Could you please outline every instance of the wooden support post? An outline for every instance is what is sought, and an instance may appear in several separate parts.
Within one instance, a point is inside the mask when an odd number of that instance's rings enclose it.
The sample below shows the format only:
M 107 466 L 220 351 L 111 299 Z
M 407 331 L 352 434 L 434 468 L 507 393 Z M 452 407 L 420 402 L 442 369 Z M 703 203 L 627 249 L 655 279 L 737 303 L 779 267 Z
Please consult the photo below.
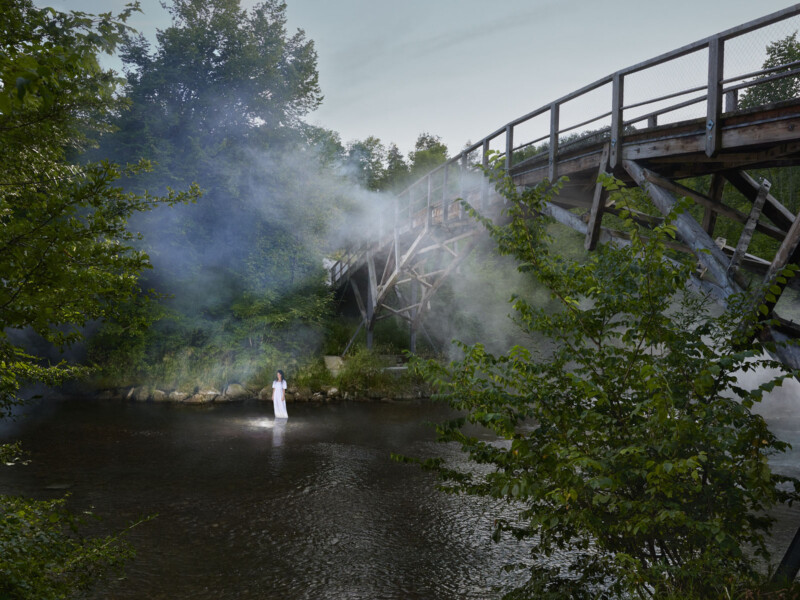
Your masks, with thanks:
M 725 296 L 729 296 L 740 291 L 740 286 L 727 275 L 728 258 L 696 221 L 687 213 L 681 213 L 674 221 L 679 234 L 690 248 L 700 264 L 705 267 L 720 287 Z M 676 205 L 676 201 L 670 192 L 655 183 L 664 178 L 643 168 L 634 161 L 625 160 L 622 164 L 625 169 L 639 186 L 645 191 L 652 200 L 655 206 L 665 215 L 669 214 Z
M 468 164 L 468 157 L 466 153 L 463 153 L 460 162 L 460 179 L 459 183 L 460 187 L 460 196 L 461 200 L 465 200 L 466 181 L 468 170 L 467 168 Z M 458 217 L 460 221 L 464 218 L 464 207 L 462 203 L 459 203 L 459 212 Z
M 795 216 L 775 198 L 771 194 L 767 194 L 766 201 L 763 211 L 764 216 L 771 220 L 775 225 L 784 231 L 788 231 L 795 220 Z M 726 171 L 724 174 L 727 180 L 741 193 L 752 203 L 757 196 L 760 186 L 753 178 L 744 171 Z
M 658 116 L 656 115 L 652 115 L 648 117 L 647 122 L 647 126 L 648 128 L 652 128 L 657 127 L 658 121 Z
M 488 139 L 484 139 L 482 146 L 482 163 L 483 170 L 481 182 L 480 202 L 481 208 L 485 210 L 488 205 L 488 201 L 489 181 L 488 176 L 489 160 L 488 153 L 490 148 Z
M 399 262 L 399 201 L 395 197 L 395 215 L 393 233 L 393 239 L 394 262 L 396 269 Z
M 792 541 L 789 546 L 773 576 L 772 582 L 781 585 L 793 582 L 797 576 L 800 569 L 800 528 L 798 528 Z
M 709 157 L 715 156 L 721 148 L 721 140 L 722 90 L 722 84 L 724 65 L 724 40 L 718 37 L 710 39 L 709 46 L 708 91 L 707 96 L 706 135 L 705 153 Z
M 432 178 L 431 174 L 427 174 L 427 183 L 426 206 L 426 214 L 425 227 L 430 228 L 432 221 Z
M 366 344 L 368 349 L 372 349 L 373 343 L 373 331 L 375 319 L 375 310 L 377 303 L 377 282 L 374 258 L 370 251 L 367 255 L 368 279 L 367 291 L 366 322 L 366 331 L 367 337 Z
M 510 171 L 513 165 L 513 152 L 514 144 L 513 125 L 506 125 L 506 139 L 505 162 L 505 170 L 507 175 L 510 174 Z
M 349 279 L 356 301 L 356 303 L 363 320 L 366 321 L 367 319 L 367 313 L 363 299 L 362 301 L 360 290 L 354 278 Z
M 443 177 L 442 194 L 442 226 L 448 221 L 449 205 L 450 204 L 448 196 L 449 172 L 450 163 L 446 163 L 444 167 Z
M 467 258 L 479 241 L 481 236 L 476 232 L 476 234 L 468 245 L 460 250 L 457 257 L 453 258 L 449 264 L 432 284 L 423 290 L 421 299 L 414 317 L 417 327 L 420 323 L 424 312 L 423 307 L 426 306 L 430 299 L 453 271 L 458 269 L 463 260 Z
M 621 154 L 623 131 L 624 83 L 624 75 L 615 72 L 612 79 L 612 106 L 610 140 L 610 148 L 609 163 L 612 170 L 618 166 L 621 161 Z
M 747 222 L 747 215 L 733 208 L 721 203 L 716 203 L 706 196 L 690 188 L 658 176 L 651 172 L 647 172 L 646 178 L 652 179 L 658 185 L 678 196 L 685 196 L 690 198 L 705 208 L 709 208 L 716 213 L 723 215 L 732 220 L 737 221 L 743 224 Z M 785 236 L 785 232 L 771 225 L 757 221 L 756 226 L 757 230 L 779 240 L 783 240 Z M 769 202 L 769 195 L 766 201 Z
M 607 192 L 599 180 L 600 175 L 605 173 L 608 163 L 610 149 L 607 143 L 603 148 L 601 155 L 598 171 L 598 180 L 595 186 L 590 215 L 584 243 L 585 249 L 590 251 L 595 249 L 598 241 Z
M 551 182 L 555 182 L 557 175 L 557 160 L 559 133 L 559 103 L 552 103 L 550 109 L 550 128 L 549 151 L 548 178 Z
M 775 279 L 783 268 L 788 264 L 796 264 L 800 263 L 800 214 L 797 215 L 792 226 L 784 239 L 775 256 L 764 278 L 764 288 L 774 284 L 780 288 L 780 293 L 772 293 L 776 300 L 769 302 L 764 300 L 763 303 L 768 307 L 768 315 L 771 314 L 783 291 L 785 285 L 775 283 Z M 757 302 L 758 305 L 763 302 Z
M 732 90 L 725 92 L 725 112 L 734 112 L 738 110 L 738 90 Z
M 712 177 L 709 194 L 709 199 L 716 204 L 720 204 L 722 200 L 722 195 L 725 181 L 721 175 L 715 173 Z M 705 206 L 702 227 L 712 238 L 716 223 L 717 213 L 711 206 Z
M 420 312 L 421 308 L 419 307 L 412 312 L 409 327 L 409 350 L 413 355 L 416 351 L 416 344 L 417 330 L 416 315 Z M 411 306 L 416 305 L 419 291 L 419 283 L 416 279 L 412 279 L 411 284 Z
M 761 213 L 771 186 L 770 182 L 765 179 L 761 184 L 757 197 L 753 203 L 750 214 L 741 234 L 735 250 L 728 266 L 728 274 L 733 277 L 738 270 L 741 261 L 744 257 L 755 230 L 756 223 Z

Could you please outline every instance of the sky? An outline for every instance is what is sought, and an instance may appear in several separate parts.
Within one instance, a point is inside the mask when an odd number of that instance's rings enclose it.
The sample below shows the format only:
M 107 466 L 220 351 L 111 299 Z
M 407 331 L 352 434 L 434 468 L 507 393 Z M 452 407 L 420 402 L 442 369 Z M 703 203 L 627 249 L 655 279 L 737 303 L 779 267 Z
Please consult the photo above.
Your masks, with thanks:
M 308 122 L 339 132 L 344 142 L 375 136 L 408 152 L 419 134 L 425 131 L 441 137 L 454 154 L 468 141 L 476 141 L 510 121 L 613 72 L 791 5 L 785 1 L 763 0 L 506 0 L 499 2 L 475 0 L 286 0 L 289 32 L 302 28 L 317 48 L 320 85 L 325 98 L 321 107 L 306 118 Z M 171 21 L 158 0 L 141 0 L 144 15 L 136 15 L 131 24 L 151 39 Z M 126 0 L 35 0 L 37 5 L 96 13 L 121 8 Z M 704 78 L 702 61 L 678 68 L 677 78 Z M 764 44 L 757 40 L 738 49 L 760 65 Z M 242 7 L 251 7 L 256 0 L 242 0 Z

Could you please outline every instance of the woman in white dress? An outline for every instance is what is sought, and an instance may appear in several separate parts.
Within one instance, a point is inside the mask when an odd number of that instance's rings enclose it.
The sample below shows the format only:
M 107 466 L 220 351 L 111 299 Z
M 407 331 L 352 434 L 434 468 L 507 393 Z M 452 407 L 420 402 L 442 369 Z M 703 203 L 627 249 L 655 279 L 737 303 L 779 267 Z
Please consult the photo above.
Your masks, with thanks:
M 279 370 L 277 372 L 277 380 L 273 381 L 273 396 L 274 412 L 275 418 L 287 419 L 288 415 L 286 407 L 285 396 L 285 391 L 287 387 L 287 384 L 284 377 L 283 371 Z

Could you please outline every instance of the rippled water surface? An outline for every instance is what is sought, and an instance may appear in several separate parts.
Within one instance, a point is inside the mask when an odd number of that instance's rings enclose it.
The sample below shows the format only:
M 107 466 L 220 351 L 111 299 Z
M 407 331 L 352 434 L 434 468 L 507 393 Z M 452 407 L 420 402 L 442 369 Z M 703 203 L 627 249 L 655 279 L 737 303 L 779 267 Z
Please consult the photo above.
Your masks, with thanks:
M 503 563 L 524 560 L 528 551 L 512 544 L 493 544 L 489 538 L 497 507 L 485 501 L 437 493 L 432 477 L 413 466 L 391 462 L 390 452 L 429 456 L 443 451 L 426 422 L 446 419 L 442 406 L 430 404 L 348 404 L 317 406 L 290 405 L 290 419 L 284 424 L 273 421 L 271 407 L 254 404 L 202 407 L 72 401 L 58 404 L 46 412 L 21 421 L 15 434 L 32 454 L 32 465 L 7 470 L 0 482 L 0 492 L 53 498 L 69 490 L 74 508 L 93 506 L 107 527 L 120 527 L 142 515 L 158 514 L 157 518 L 134 529 L 129 538 L 139 554 L 126 570 L 127 579 L 114 581 L 97 591 L 96 598 L 131 599 L 223 598 L 294 599 L 481 599 L 500 596 L 498 586 L 507 587 L 516 581 L 500 571 Z
M 92 506 L 107 530 L 122 527 L 141 516 L 157 514 L 157 518 L 134 529 L 129 538 L 139 555 L 127 568 L 127 579 L 111 581 L 95 592 L 95 599 L 191 599 L 428 600 L 497 598 L 523 575 L 502 573 L 504 563 L 525 561 L 529 551 L 515 542 L 491 543 L 492 520 L 499 514 L 511 517 L 515 511 L 506 505 L 436 492 L 434 478 L 415 467 L 390 461 L 390 452 L 427 457 L 445 452 L 456 462 L 464 460 L 454 451 L 433 442 L 433 429 L 425 423 L 446 420 L 446 408 L 432 403 L 385 404 L 291 405 L 289 421 L 274 422 L 270 403 L 203 407 L 73 401 L 53 404 L 0 433 L 0 437 L 21 438 L 33 461 L 29 466 L 3 470 L 0 493 L 19 493 L 40 498 L 60 496 L 68 489 L 74 510 Z M 800 477 L 800 385 L 759 407 L 778 436 L 796 445 L 790 453 L 773 458 L 774 469 Z M 800 524 L 800 507 L 776 509 L 779 521 L 770 545 L 778 560 Z

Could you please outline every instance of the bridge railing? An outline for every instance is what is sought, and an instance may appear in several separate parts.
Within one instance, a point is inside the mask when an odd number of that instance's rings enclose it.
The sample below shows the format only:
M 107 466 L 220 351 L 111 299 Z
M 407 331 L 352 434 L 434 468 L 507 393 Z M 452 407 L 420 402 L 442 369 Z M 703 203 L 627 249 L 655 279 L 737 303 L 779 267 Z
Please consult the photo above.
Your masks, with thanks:
M 480 175 L 488 163 L 488 151 L 496 150 L 507 172 L 524 173 L 527 167 L 545 169 L 549 180 L 556 180 L 560 155 L 580 156 L 581 145 L 593 146 L 587 153 L 598 153 L 596 141 L 609 141 L 609 166 L 619 165 L 626 135 L 664 124 L 692 120 L 705 130 L 706 153 L 713 157 L 721 148 L 721 118 L 723 114 L 800 96 L 800 59 L 764 68 L 766 46 L 797 33 L 800 28 L 800 3 L 787 8 L 618 71 L 600 79 L 511 121 L 469 146 L 413 183 L 395 197 L 393 207 L 383 215 L 377 236 L 382 237 L 394 232 L 462 220 L 465 216 L 456 198 L 469 198 L 473 205 L 484 206 L 490 196 L 486 178 Z M 343 259 L 331 268 L 331 280 L 334 284 L 356 263 L 366 250 L 363 246 L 346 250 Z

